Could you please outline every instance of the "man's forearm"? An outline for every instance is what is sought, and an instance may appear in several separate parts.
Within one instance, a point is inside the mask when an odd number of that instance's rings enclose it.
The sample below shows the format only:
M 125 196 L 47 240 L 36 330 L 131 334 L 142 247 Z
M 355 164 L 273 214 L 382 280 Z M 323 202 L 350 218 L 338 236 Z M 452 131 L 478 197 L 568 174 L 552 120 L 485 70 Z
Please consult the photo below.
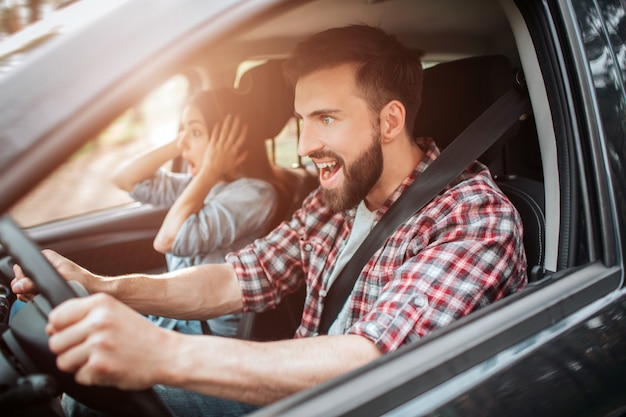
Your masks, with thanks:
M 97 276 L 87 287 L 92 292 L 106 292 L 143 314 L 150 314 L 183 319 L 205 319 L 233 312 L 241 311 L 242 303 L 241 290 L 232 268 L 229 264 L 206 264 L 192 267 L 159 275 L 132 274 L 118 277 L 109 277 Z
M 250 342 L 227 338 L 174 335 L 166 350 L 172 355 L 160 369 L 156 383 L 176 386 L 210 395 L 258 405 L 268 404 L 357 368 L 379 357 L 381 353 L 374 343 L 363 337 L 354 335 L 328 336 L 272 342 Z

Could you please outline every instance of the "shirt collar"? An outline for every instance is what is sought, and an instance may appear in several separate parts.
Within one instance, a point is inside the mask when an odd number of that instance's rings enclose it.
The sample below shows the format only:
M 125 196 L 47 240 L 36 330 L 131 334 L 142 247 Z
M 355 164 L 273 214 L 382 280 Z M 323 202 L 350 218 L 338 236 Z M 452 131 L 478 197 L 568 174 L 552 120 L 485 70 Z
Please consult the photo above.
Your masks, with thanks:
M 376 222 L 381 218 L 409 186 L 430 166 L 435 159 L 439 156 L 440 152 L 433 139 L 424 137 L 415 140 L 424 153 L 423 157 L 418 163 L 410 175 L 406 177 L 400 185 L 396 189 L 379 209 L 376 215 Z

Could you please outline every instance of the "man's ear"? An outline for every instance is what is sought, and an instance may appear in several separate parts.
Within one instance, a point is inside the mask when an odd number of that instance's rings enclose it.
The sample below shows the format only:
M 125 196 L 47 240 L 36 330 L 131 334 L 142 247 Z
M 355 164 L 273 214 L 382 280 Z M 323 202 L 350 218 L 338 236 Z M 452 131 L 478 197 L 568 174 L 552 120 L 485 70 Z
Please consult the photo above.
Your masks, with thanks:
M 390 142 L 392 141 L 403 133 L 405 126 L 406 114 L 406 110 L 403 104 L 397 100 L 392 100 L 383 107 L 380 114 L 380 120 L 381 134 L 383 142 Z

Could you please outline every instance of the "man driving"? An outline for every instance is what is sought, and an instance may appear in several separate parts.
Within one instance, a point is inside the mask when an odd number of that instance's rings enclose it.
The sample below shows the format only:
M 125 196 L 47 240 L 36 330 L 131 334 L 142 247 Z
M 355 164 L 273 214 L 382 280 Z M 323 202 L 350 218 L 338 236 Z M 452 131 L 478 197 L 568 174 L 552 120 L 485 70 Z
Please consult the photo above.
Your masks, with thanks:
M 337 275 L 378 221 L 413 181 L 437 158 L 439 152 L 432 138 L 412 138 L 411 131 L 420 104 L 422 69 L 418 56 L 379 28 L 357 25 L 323 31 L 300 43 L 285 65 L 285 73 L 295 86 L 295 113 L 301 125 L 298 154 L 310 157 L 319 170 L 320 187 L 310 195 L 291 219 L 244 249 L 228 255 L 224 264 L 200 265 L 160 275 L 97 276 L 51 251 L 44 253 L 65 278 L 81 282 L 93 296 L 68 300 L 50 313 L 47 329 L 59 369 L 73 373 L 80 384 L 113 386 L 132 390 L 155 386 L 156 391 L 176 416 L 209 415 L 241 415 L 364 365 L 451 322 L 522 288 L 527 281 L 520 215 L 497 187 L 487 168 L 476 161 L 421 210 L 404 222 L 366 264 L 327 335 L 318 335 L 325 297 Z M 260 312 L 271 308 L 303 285 L 307 290 L 301 323 L 292 341 L 255 342 L 209 336 L 190 336 L 155 327 L 137 313 L 201 320 L 241 311 Z M 37 291 L 18 266 L 11 289 L 26 301 Z M 63 402 L 68 415 L 98 415 L 68 398 Z

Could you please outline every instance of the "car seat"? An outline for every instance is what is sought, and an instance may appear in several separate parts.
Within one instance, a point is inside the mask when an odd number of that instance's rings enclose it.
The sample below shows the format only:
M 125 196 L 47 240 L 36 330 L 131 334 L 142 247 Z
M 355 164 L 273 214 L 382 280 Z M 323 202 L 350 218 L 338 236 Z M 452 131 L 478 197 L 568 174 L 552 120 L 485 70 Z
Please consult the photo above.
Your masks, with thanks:
M 519 73 L 516 74 L 507 58 L 499 55 L 491 55 L 467 58 L 438 64 L 425 70 L 424 75 L 422 102 L 413 130 L 415 137 L 432 137 L 440 148 L 444 148 L 483 112 L 507 91 L 515 86 L 521 78 Z M 524 126 L 516 137 L 495 144 L 478 159 L 489 166 L 498 185 L 516 207 L 521 216 L 524 230 L 524 245 L 527 257 L 528 271 L 541 270 L 544 264 L 545 245 L 544 188 L 539 175 L 528 178 L 521 176 L 515 170 L 515 166 L 520 157 L 519 153 L 515 155 L 512 163 L 507 148 L 513 142 L 522 142 L 522 146 L 515 149 L 527 149 L 534 159 L 533 150 L 537 148 L 536 137 L 527 133 L 535 131 Z M 532 123 L 531 117 L 523 123 Z M 536 278 L 529 273 L 530 281 Z
M 282 66 L 283 60 L 272 59 L 245 72 L 242 76 L 237 89 L 238 94 L 243 95 L 253 119 L 251 129 L 260 140 L 273 140 L 281 131 L 294 115 L 294 89 L 287 85 L 283 75 Z M 289 168 L 274 165 L 275 185 L 278 191 L 280 203 L 274 219 L 270 225 L 269 230 L 273 229 L 282 221 L 289 218 L 302 203 L 303 199 L 318 185 L 317 177 L 301 166 Z
M 260 140 L 274 139 L 294 115 L 293 105 L 294 101 L 293 90 L 285 81 L 282 69 L 282 60 L 269 60 L 264 63 L 247 71 L 241 78 L 237 91 L 244 96 L 254 115 L 250 128 Z M 237 333 L 238 338 L 249 340 L 275 340 L 293 337 L 295 331 L 301 320 L 305 291 L 304 285 L 300 290 L 283 298 L 277 308 L 260 313 L 243 313 Z M 290 218 L 296 209 L 300 207 L 305 197 L 318 186 L 317 177 L 301 166 L 290 168 L 274 165 L 275 185 L 279 194 L 279 208 L 269 228 L 270 231 L 281 222 Z

